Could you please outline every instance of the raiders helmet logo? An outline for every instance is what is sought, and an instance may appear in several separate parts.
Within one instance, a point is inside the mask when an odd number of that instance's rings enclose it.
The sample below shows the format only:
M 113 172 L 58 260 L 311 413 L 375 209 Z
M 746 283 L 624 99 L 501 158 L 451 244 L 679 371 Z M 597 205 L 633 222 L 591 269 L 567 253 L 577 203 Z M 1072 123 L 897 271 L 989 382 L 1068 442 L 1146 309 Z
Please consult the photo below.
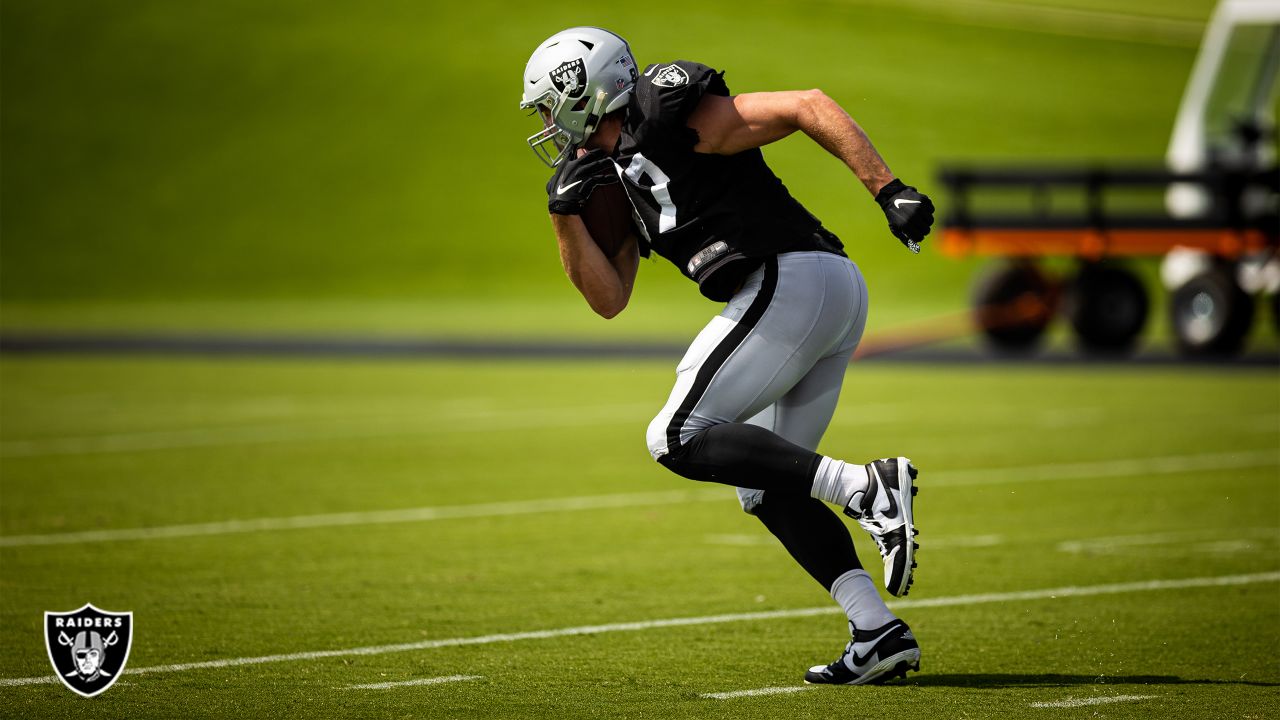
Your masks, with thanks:
M 580 98 L 586 90 L 587 76 L 583 60 L 579 58 L 561 64 L 550 73 L 551 80 L 556 89 L 571 98 Z
M 689 83 L 689 77 L 685 70 L 677 65 L 673 64 L 660 69 L 654 78 L 653 84 L 662 87 L 677 87 Z
M 113 612 L 101 610 L 89 603 L 77 610 L 69 612 L 45 612 L 45 634 L 46 648 L 56 675 L 67 688 L 85 697 L 94 697 L 111 687 L 119 677 L 127 662 L 131 646 L 132 628 L 132 612 Z

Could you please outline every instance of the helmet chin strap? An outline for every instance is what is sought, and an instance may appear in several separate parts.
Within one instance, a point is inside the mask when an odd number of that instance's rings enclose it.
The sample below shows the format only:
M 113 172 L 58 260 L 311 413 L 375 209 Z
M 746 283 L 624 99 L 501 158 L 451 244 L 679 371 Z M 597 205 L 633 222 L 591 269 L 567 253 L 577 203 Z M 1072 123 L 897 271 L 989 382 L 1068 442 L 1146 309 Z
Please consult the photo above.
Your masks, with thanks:
M 597 91 L 592 108 L 589 113 L 584 123 L 583 140 L 584 143 L 596 129 L 603 116 L 602 110 L 607 98 L 606 92 L 602 88 Z

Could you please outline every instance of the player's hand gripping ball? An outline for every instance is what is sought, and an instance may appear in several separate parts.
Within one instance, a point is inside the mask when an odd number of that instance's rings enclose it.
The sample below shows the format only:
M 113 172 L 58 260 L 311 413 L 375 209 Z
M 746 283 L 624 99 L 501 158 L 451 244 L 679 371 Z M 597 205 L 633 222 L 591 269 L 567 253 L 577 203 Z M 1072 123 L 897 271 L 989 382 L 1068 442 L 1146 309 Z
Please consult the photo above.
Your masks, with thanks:
M 597 148 L 560 164 L 547 186 L 549 212 L 557 214 L 580 216 L 593 239 L 608 258 L 616 256 L 632 232 L 632 210 L 611 159 Z
M 919 243 L 929 234 L 934 220 L 934 205 L 928 197 L 895 178 L 881 189 L 875 198 L 885 214 L 892 234 L 914 253 L 920 253 Z

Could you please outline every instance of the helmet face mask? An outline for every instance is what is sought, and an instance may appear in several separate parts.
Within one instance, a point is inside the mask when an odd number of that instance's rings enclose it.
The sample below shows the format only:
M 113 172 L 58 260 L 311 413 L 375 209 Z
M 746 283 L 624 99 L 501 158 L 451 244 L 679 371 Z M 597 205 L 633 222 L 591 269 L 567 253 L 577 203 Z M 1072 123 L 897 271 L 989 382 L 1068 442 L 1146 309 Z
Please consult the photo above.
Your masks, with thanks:
M 604 115 L 625 106 L 638 76 L 634 59 L 625 40 L 606 30 L 589 27 L 577 27 L 557 33 L 539 46 L 530 58 L 524 73 L 524 91 L 520 107 L 538 111 L 544 127 L 526 140 L 536 154 L 548 166 L 555 167 L 576 153 L 595 130 Z
M 549 92 L 533 102 L 532 106 L 542 125 L 542 129 L 528 137 L 527 141 L 537 156 L 550 167 L 555 167 L 580 146 L 574 143 L 571 135 L 555 123 L 555 108 L 556 98 Z M 529 107 L 524 102 L 520 107 Z

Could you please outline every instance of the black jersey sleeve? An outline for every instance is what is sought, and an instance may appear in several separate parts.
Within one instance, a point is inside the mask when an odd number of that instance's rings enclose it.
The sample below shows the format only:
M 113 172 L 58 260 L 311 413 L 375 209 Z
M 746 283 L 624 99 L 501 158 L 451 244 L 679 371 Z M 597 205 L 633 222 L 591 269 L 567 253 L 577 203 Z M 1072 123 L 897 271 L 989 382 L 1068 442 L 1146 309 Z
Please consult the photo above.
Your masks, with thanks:
M 708 94 L 726 96 L 730 94 L 722 73 L 702 64 L 683 60 L 648 66 L 637 82 L 631 133 L 639 145 L 654 140 L 664 143 L 671 143 L 681 149 L 691 149 L 698 141 L 697 132 L 687 127 L 687 120 L 704 96 Z

